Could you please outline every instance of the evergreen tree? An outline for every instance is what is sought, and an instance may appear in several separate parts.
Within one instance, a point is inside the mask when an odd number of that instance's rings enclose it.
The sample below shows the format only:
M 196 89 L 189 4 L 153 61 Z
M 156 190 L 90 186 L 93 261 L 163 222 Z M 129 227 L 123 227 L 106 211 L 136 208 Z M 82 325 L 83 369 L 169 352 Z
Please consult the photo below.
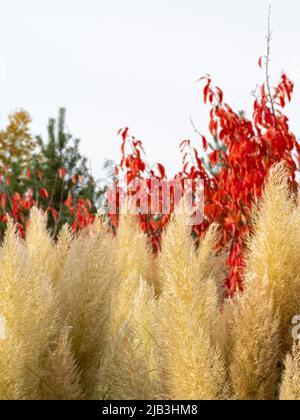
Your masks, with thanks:
M 67 131 L 65 120 L 66 116 L 66 109 L 60 108 L 57 119 L 51 118 L 48 124 L 48 136 L 46 141 L 41 135 L 35 138 L 36 146 L 34 150 L 30 150 L 30 158 L 25 168 L 22 155 L 10 162 L 10 166 L 1 171 L 4 175 L 0 187 L 0 193 L 4 193 L 8 196 L 7 205 L 7 212 L 11 211 L 10 199 L 15 193 L 19 193 L 22 197 L 31 194 L 41 208 L 45 210 L 51 209 L 49 220 L 49 227 L 56 236 L 61 226 L 66 223 L 72 224 L 73 220 L 70 206 L 82 199 L 89 203 L 89 211 L 95 214 L 97 210 L 97 201 L 103 192 L 99 190 L 88 166 L 88 160 L 79 151 L 80 140 Z M 24 155 L 29 153 L 28 149 L 24 149 Z M 65 202 L 69 202 L 69 206 Z

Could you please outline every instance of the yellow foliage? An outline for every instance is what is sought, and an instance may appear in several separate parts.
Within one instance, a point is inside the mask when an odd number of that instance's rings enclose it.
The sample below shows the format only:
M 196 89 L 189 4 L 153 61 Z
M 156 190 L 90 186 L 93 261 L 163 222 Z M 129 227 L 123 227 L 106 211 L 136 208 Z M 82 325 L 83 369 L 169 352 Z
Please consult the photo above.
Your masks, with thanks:
M 0 162 L 4 165 L 10 166 L 15 161 L 21 162 L 25 165 L 29 163 L 33 152 L 36 146 L 36 142 L 30 132 L 31 117 L 25 110 L 19 110 L 9 115 L 9 119 L 7 127 L 0 131 Z

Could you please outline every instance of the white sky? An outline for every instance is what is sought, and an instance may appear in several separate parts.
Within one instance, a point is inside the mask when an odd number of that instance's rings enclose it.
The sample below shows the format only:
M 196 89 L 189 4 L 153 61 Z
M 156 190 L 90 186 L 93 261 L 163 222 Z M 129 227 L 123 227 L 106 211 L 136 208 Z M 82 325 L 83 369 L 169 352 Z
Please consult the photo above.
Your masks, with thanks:
M 299 0 L 253 0 L 249 1 L 233 0 L 59 0 L 0 0 L 0 125 L 4 125 L 9 112 L 22 107 L 29 111 L 33 118 L 33 132 L 43 134 L 49 117 L 56 116 L 59 106 L 67 107 L 67 123 L 71 132 L 82 139 L 81 151 L 90 158 L 94 173 L 99 177 L 104 158 L 120 159 L 120 145 L 116 133 L 119 128 L 129 126 L 133 134 L 142 139 L 151 163 L 159 161 L 167 165 L 170 174 L 179 169 L 181 161 L 178 146 L 181 140 L 191 137 L 197 145 L 198 139 L 190 126 L 189 114 L 203 133 L 207 134 L 208 110 L 202 105 L 202 87 L 194 82 L 203 74 L 210 73 L 215 83 L 224 90 L 225 98 L 235 109 L 251 111 L 253 99 L 249 92 L 264 79 L 257 65 L 258 59 L 265 51 L 267 4 L 273 4 L 272 24 L 274 31 L 272 54 L 273 75 L 276 81 L 283 68 L 297 84 L 293 102 L 288 109 L 292 128 L 300 138 L 300 27 L 299 22 L 300 4 Z

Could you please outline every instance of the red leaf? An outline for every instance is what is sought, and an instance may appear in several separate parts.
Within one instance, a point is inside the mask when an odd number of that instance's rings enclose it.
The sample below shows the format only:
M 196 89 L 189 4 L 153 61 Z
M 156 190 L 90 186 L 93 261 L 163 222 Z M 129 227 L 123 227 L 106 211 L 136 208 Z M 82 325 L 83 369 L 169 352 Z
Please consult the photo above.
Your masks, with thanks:
M 158 162 L 157 167 L 160 173 L 160 175 L 162 179 L 165 178 L 165 169 L 163 165 L 159 163 Z
M 70 192 L 67 199 L 67 201 L 66 199 L 64 203 L 66 207 L 70 208 L 72 204 L 72 196 Z
M 58 216 L 58 211 L 56 209 L 52 208 L 50 209 L 54 220 L 56 223 Z
M 29 180 L 30 180 L 31 176 L 31 172 L 29 168 L 26 170 L 26 179 Z
M 138 162 L 137 166 L 139 171 L 144 172 L 146 168 L 146 164 L 141 160 L 138 160 Z
M 202 140 L 203 150 L 206 151 L 207 151 L 208 147 L 208 143 L 205 137 L 203 136 L 202 135 Z
M 223 102 L 223 91 L 219 88 L 217 87 L 216 89 L 220 104 Z
M 191 140 L 184 140 L 180 143 L 179 147 L 181 148 L 187 145 L 190 141 Z
M 123 140 L 121 147 L 121 153 L 123 157 L 125 154 L 125 146 L 126 144 Z
M 93 209 L 91 208 L 93 207 L 91 202 L 90 199 L 86 199 L 86 204 L 89 209 Z
M 204 88 L 204 101 L 205 105 L 207 102 L 207 98 L 209 93 L 211 92 L 210 87 L 211 83 L 211 79 L 207 79 L 207 84 Z
M 129 128 L 127 127 L 123 128 L 125 129 L 121 129 L 118 131 L 118 135 L 121 135 L 124 143 L 125 142 L 126 142 L 129 130 Z
M 66 169 L 62 167 L 62 168 L 59 169 L 58 172 L 60 178 L 63 179 L 64 179 L 67 173 Z
M 47 190 L 44 188 L 43 187 L 40 191 L 40 196 L 41 194 L 42 199 L 44 199 L 44 200 L 49 198 L 49 194 Z
M 210 156 L 209 158 L 212 165 L 215 166 L 217 164 L 218 160 L 218 151 L 214 151 Z

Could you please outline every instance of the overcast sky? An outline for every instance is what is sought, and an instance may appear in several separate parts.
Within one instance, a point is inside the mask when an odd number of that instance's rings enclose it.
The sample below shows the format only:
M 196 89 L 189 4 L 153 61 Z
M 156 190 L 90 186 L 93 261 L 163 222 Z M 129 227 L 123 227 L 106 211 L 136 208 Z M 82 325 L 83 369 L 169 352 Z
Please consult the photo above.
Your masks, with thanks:
M 182 139 L 191 138 L 196 144 L 200 141 L 193 132 L 189 120 L 189 114 L 203 133 L 207 133 L 208 111 L 202 104 L 201 86 L 194 82 L 203 74 L 210 73 L 215 83 L 224 90 L 225 98 L 236 110 L 251 112 L 253 99 L 249 93 L 264 77 L 257 64 L 259 58 L 265 51 L 267 4 L 273 5 L 272 25 L 274 30 L 272 50 L 272 69 L 275 82 L 283 69 L 297 82 L 292 105 L 287 110 L 293 129 L 300 138 L 300 2 L 296 0 L 247 0 L 218 0 L 212 1 L 194 0 L 0 0 L 0 125 L 4 126 L 8 112 L 23 107 L 31 113 L 33 120 L 33 133 L 44 133 L 49 116 L 55 116 L 60 105 L 67 108 L 67 123 L 71 132 L 82 139 L 81 151 L 91 160 L 94 173 L 99 177 L 104 158 L 119 160 L 120 144 L 116 134 L 119 128 L 129 126 L 133 134 L 143 139 L 150 163 L 159 161 L 165 164 L 172 175 L 181 165 L 178 145 Z

